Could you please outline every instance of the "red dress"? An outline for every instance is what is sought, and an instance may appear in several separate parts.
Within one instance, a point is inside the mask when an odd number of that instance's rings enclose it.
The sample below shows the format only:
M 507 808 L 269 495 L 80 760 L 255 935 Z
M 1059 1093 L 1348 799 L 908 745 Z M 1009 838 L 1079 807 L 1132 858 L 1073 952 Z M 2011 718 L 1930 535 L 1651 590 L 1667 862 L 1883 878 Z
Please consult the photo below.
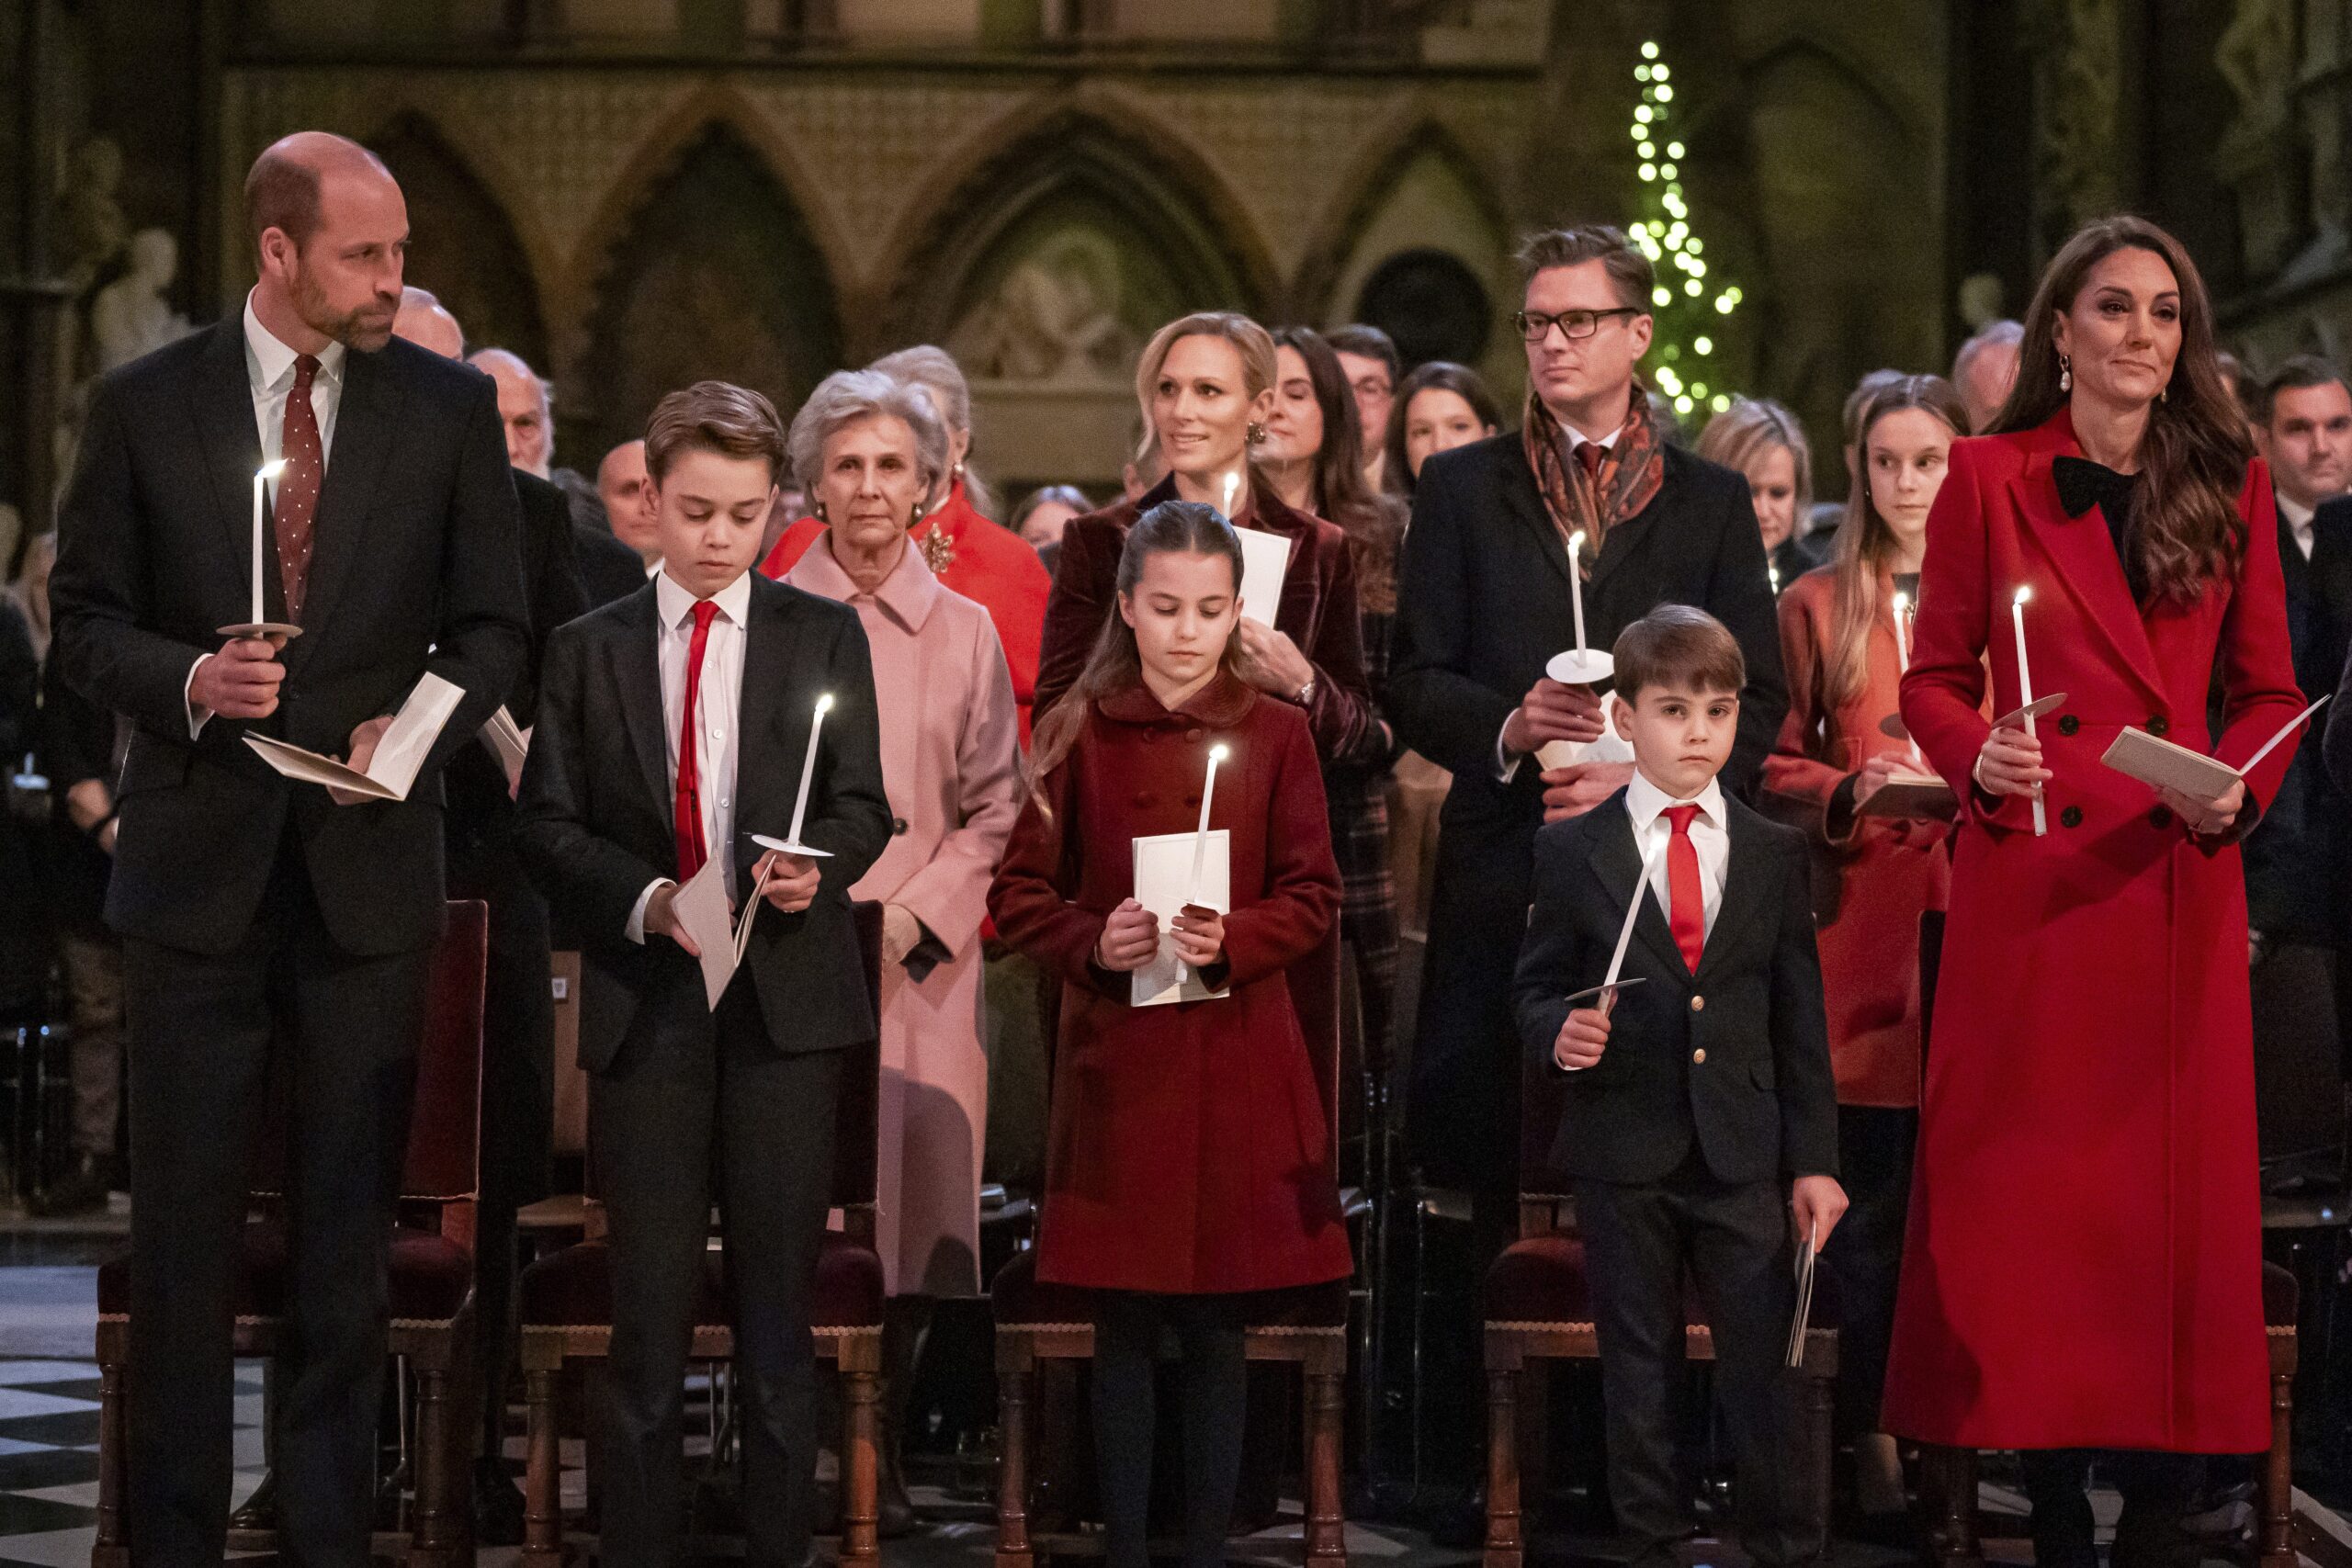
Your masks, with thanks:
M 2017 707 L 2019 684 L 2010 602 L 2021 583 L 2033 690 L 2068 698 L 2038 724 L 2047 766 L 2047 836 L 2033 836 L 2029 798 L 1964 791 L 1924 1094 L 1920 1140 L 1883 1411 L 1888 1431 L 1934 1443 L 1981 1448 L 2086 1447 L 2250 1453 L 2269 1444 L 2268 1362 L 2260 1299 L 2259 1208 L 2244 881 L 2236 846 L 2192 839 L 2147 786 L 2101 765 L 2098 758 L 2127 723 L 2205 750 L 2208 683 L 2218 674 L 2227 693 L 2217 757 L 2240 764 L 2301 708 L 2290 660 L 2272 491 L 2264 464 L 2251 465 L 2237 507 L 2250 527 L 2240 572 L 2188 604 L 2135 605 L 2099 511 L 2068 518 L 2052 480 L 2052 457 L 2080 452 L 2064 412 L 2035 431 L 1958 441 L 1931 515 L 1913 662 L 1903 687 L 1902 714 L 1944 777 L 1967 780 L 1989 726 L 1981 710 L 1989 653 L 1995 711 Z M 2250 774 L 2245 825 L 2276 790 L 2294 747 L 2281 746 Z
M 1866 644 L 1865 679 L 1860 692 L 1834 710 L 1826 702 L 1826 664 L 1836 644 L 1837 568 L 1824 566 L 1799 578 L 1781 593 L 1777 605 L 1791 705 L 1774 750 L 1763 762 L 1760 807 L 1805 831 L 1813 849 L 1815 908 L 1838 1102 L 1845 1105 L 1905 1109 L 1917 1105 L 1920 1060 L 1919 916 L 1946 907 L 1950 879 L 1946 824 L 1853 815 L 1837 801 L 1840 785 L 1874 756 L 1888 752 L 1908 760 L 1908 743 L 1887 736 L 1882 722 L 1897 710 L 1901 665 L 1889 608 L 1893 584 L 1882 579 L 1876 616 Z
M 1222 674 L 1174 713 L 1138 685 L 1098 703 L 1069 757 L 1046 781 L 1052 818 L 1027 802 L 989 898 L 1001 936 L 1063 982 L 1037 1261 L 1040 1280 L 1074 1286 L 1170 1293 L 1238 1292 L 1323 1282 L 1348 1275 L 1351 1266 L 1333 1173 L 1331 1137 L 1285 971 L 1320 955 L 1340 898 L 1316 751 L 1302 714 Z M 1229 829 L 1233 909 L 1225 921 L 1230 994 L 1219 999 L 1143 1008 L 1129 1005 L 1129 976 L 1101 971 L 1090 961 L 1109 911 L 1132 894 L 1132 837 L 1194 830 L 1210 744 L 1231 748 L 1217 774 L 1211 827 Z
M 911 531 L 940 584 L 981 604 L 990 615 L 1011 671 L 1023 745 L 1028 741 L 1046 602 L 1053 581 L 1032 546 L 972 509 L 959 478 L 946 501 Z M 827 525 L 810 516 L 789 525 L 760 568 L 764 576 L 781 581 Z

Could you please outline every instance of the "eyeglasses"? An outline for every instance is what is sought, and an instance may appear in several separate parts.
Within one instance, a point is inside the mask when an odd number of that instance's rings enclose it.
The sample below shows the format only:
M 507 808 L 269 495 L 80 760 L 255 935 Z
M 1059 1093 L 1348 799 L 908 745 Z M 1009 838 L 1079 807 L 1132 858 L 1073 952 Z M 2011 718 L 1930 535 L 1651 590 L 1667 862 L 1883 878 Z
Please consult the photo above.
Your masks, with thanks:
M 1525 343 L 1532 344 L 1543 343 L 1555 323 L 1567 339 L 1575 340 L 1592 337 L 1603 318 L 1645 314 L 1641 307 L 1617 307 L 1601 310 L 1573 310 L 1555 315 L 1525 311 L 1517 312 L 1512 319 Z

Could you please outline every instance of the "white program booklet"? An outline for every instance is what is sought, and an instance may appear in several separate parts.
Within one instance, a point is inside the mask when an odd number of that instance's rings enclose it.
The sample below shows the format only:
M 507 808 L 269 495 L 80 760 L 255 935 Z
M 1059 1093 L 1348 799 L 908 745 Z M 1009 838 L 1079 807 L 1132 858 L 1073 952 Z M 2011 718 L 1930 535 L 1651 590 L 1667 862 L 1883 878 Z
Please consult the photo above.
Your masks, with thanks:
M 519 775 L 526 757 L 528 734 L 519 727 L 507 708 L 502 705 L 479 732 L 480 739 L 497 759 L 510 779 Z
M 2324 694 L 2278 730 L 2240 767 L 2234 769 L 2214 758 L 2127 725 L 2101 758 L 2103 764 L 2154 786 L 2170 787 L 2195 799 L 2209 800 L 2219 797 L 2300 728 L 2330 698 Z
M 1159 920 L 1160 951 L 1151 964 L 1131 974 L 1131 1004 L 1137 1007 L 1208 999 L 1230 993 L 1210 990 L 1177 954 L 1170 923 L 1185 904 L 1199 834 L 1185 832 L 1133 839 L 1135 898 Z M 1205 836 L 1197 902 L 1222 913 L 1229 912 L 1229 829 L 1213 829 Z
M 462 688 L 428 671 L 409 695 L 377 747 L 366 771 L 267 737 L 246 735 L 244 739 L 274 770 L 291 779 L 340 788 L 379 800 L 403 801 L 433 744 L 465 694 Z
M 721 862 L 714 855 L 673 895 L 672 911 L 695 942 L 708 1005 L 715 1011 L 747 949 L 750 932 L 763 900 L 768 875 L 762 874 L 738 919 L 729 909 Z
M 1236 527 L 1243 551 L 1243 573 L 1240 592 L 1242 615 L 1270 627 L 1274 625 L 1286 574 L 1292 541 L 1283 536 L 1262 530 Z

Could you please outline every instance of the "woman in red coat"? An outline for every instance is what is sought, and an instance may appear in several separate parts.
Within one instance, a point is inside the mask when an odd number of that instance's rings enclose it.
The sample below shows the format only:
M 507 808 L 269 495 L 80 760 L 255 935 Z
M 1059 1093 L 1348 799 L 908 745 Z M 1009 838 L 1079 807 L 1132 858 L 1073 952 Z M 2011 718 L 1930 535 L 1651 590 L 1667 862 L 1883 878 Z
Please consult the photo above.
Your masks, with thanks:
M 1152 508 L 1128 529 L 1116 580 L 1117 613 L 1063 706 L 1039 725 L 1032 792 L 989 897 L 1000 934 L 1061 980 L 1063 989 L 1038 1250 L 1039 1279 L 1098 1291 L 1093 1371 L 1097 1457 L 1112 1568 L 1145 1568 L 1156 1352 L 1163 1329 L 1174 1329 L 1183 1350 L 1188 1565 L 1219 1563 L 1238 1477 L 1244 1414 L 1243 1292 L 1329 1281 L 1351 1272 L 1325 1114 L 1285 973 L 1325 942 L 1340 897 L 1317 761 L 1302 714 L 1253 692 L 1230 669 L 1241 558 L 1235 533 L 1212 507 L 1175 501 Z M 1190 906 L 1170 922 L 1175 949 L 1217 994 L 1204 1000 L 1131 1006 L 1129 973 L 1149 965 L 1161 947 L 1156 919 L 1135 899 L 1132 839 L 1195 831 L 1211 745 L 1225 746 L 1212 798 L 1211 829 L 1228 831 L 1229 911 Z
M 2225 690 L 2216 758 L 2239 766 L 2297 714 L 2271 490 L 2215 366 L 2210 303 L 2191 262 L 2172 237 L 2137 218 L 2112 218 L 2086 227 L 2052 259 L 2028 315 L 2018 378 L 1990 437 L 1956 443 L 1931 522 L 1903 716 L 1938 773 L 1962 785 L 1962 807 L 1884 1411 L 1890 1430 L 1940 1445 L 2026 1450 L 2038 1562 L 2079 1568 L 2094 1563 L 2084 1472 L 2085 1450 L 2143 1450 L 2105 1463 L 2126 1499 L 2115 1562 L 2150 1564 L 2170 1554 L 2192 1472 L 2167 1456 L 2262 1450 L 2269 1437 L 2241 838 L 2276 786 L 2293 748 L 2280 748 L 2216 799 L 2161 792 L 2100 763 L 2126 725 L 2203 751 L 2209 682 Z M 1989 677 L 1996 713 L 2019 706 L 2021 671 L 2010 606 L 2020 589 L 2032 691 L 2066 699 L 2028 732 L 1989 726 L 1980 708 Z
M 1787 582 L 1777 604 L 1791 705 L 1774 750 L 1763 762 L 1760 807 L 1806 831 L 1814 852 L 1815 906 L 1838 1103 L 1840 1175 L 1852 1202 L 1822 1259 L 1838 1278 L 1841 1335 L 1838 1381 L 1839 1425 L 1855 1438 L 1857 1500 L 1863 1514 L 1900 1515 L 1907 1506 L 1895 1444 L 1880 1430 L 1880 1406 L 1917 1137 L 1921 1054 L 1918 935 L 1921 912 L 1947 906 L 1949 814 L 1884 815 L 1867 807 L 1893 774 L 1928 771 L 1890 718 L 1895 716 L 1930 508 L 1941 485 L 1952 440 L 1966 429 L 1966 412 L 1949 383 L 1934 376 L 1904 376 L 1866 393 L 1857 423 L 1860 463 L 1832 562 Z

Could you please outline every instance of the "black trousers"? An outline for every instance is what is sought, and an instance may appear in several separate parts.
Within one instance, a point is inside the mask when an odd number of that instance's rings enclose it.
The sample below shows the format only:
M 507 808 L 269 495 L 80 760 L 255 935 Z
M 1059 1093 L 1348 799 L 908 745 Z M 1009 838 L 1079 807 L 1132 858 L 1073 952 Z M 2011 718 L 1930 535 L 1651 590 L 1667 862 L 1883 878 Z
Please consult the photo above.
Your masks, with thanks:
M 1838 1431 L 1849 1437 L 1878 1430 L 1919 1122 L 1916 1109 L 1839 1106 L 1838 1112 L 1840 1179 L 1850 1203 L 1819 1260 L 1835 1280 L 1839 1330 L 1838 1368 L 1836 1393 Z
M 288 1325 L 277 1359 L 272 1441 L 285 1555 L 308 1568 L 364 1568 L 368 1562 L 387 1322 L 387 1246 L 408 1134 L 432 950 L 358 957 L 335 946 L 314 901 L 298 842 L 288 834 L 254 923 L 229 953 L 213 957 L 134 939 L 125 943 L 133 1194 L 125 1529 L 140 1565 L 219 1564 L 224 1549 L 232 1475 L 233 1290 L 254 1138 L 266 1094 L 282 1091 L 287 1110 Z
M 2031 1506 L 2030 1529 L 2038 1568 L 2098 1568 L 2093 1511 L 2086 1491 L 2094 1462 L 2117 1489 L 2123 1502 L 2109 1558 L 2112 1568 L 2193 1568 L 2200 1557 L 2180 1525 L 2204 1472 L 2204 1459 L 2197 1455 L 2145 1450 L 2041 1450 L 2019 1452 L 2022 1479 Z
M 1098 1474 L 1106 1530 L 1106 1568 L 1147 1568 L 1148 1509 L 1157 1424 L 1155 1365 L 1163 1334 L 1173 1334 L 1179 1351 L 1182 1429 L 1186 1568 L 1216 1568 L 1222 1561 L 1240 1475 L 1249 1403 L 1244 1318 L 1234 1298 L 1217 1295 L 1172 1295 L 1109 1291 L 1097 1292 L 1092 1392 Z
M 1576 1196 L 1599 1338 L 1611 1499 L 1635 1563 L 1658 1561 L 1693 1525 L 1691 1487 L 1676 1464 L 1676 1409 L 1684 1357 L 1683 1281 L 1694 1279 L 1713 1335 L 1715 1396 L 1734 1449 L 1741 1542 L 1756 1562 L 1773 1568 L 1815 1561 L 1826 1548 L 1826 1521 L 1815 1517 L 1797 1458 L 1804 1452 L 1795 1373 L 1783 1366 L 1794 1305 L 1793 1251 L 1784 1190 L 1779 1182 L 1724 1183 L 1708 1174 L 1697 1150 L 1663 1181 L 1635 1185 L 1580 1179 Z
M 723 1222 L 741 1412 L 745 1556 L 752 1568 L 800 1568 L 814 1528 L 816 1371 L 809 1323 L 816 1264 L 829 1211 L 841 1052 L 785 1055 L 771 1042 L 750 976 L 740 974 L 707 1024 L 691 1016 L 705 1007 L 699 976 L 684 970 L 684 982 L 644 1004 L 661 1010 L 592 1084 L 588 1134 L 597 1189 L 609 1214 L 614 1299 L 610 1365 L 600 1426 L 603 1558 L 629 1568 L 670 1568 L 683 1561 L 684 1382 L 715 1189 Z

